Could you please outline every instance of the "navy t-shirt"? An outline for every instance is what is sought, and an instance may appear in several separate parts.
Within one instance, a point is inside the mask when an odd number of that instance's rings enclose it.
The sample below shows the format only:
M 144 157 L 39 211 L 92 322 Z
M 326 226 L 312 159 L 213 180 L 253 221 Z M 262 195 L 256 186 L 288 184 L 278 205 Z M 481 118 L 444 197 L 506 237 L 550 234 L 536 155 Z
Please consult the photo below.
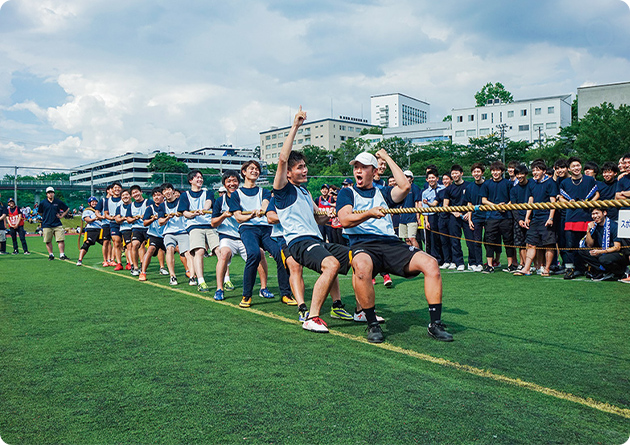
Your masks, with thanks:
M 604 243 L 603 244 L 604 238 L 604 229 L 605 229 L 604 225 L 596 225 L 595 230 L 592 236 L 596 244 L 596 247 L 602 247 Z M 614 221 L 611 220 L 610 227 L 610 236 L 609 247 L 612 247 L 614 242 L 622 242 L 618 237 L 618 224 Z
M 481 185 L 474 182 L 469 183 L 467 188 L 464 190 L 465 204 L 480 205 L 482 204 L 481 197 L 482 197 L 481 193 L 484 184 L 489 181 L 484 181 Z M 473 211 L 471 216 L 473 223 L 480 223 L 484 222 L 487 218 L 487 212 L 477 211 Z
M 438 204 L 436 204 L 440 207 L 443 207 L 443 204 L 447 188 L 443 188 L 443 189 L 438 190 L 436 194 L 436 200 Z M 439 218 L 446 219 L 450 216 L 448 212 L 439 212 L 438 215 Z
M 510 200 L 510 190 L 512 186 L 511 180 L 505 179 L 501 179 L 498 183 L 492 179 L 484 182 L 481 191 L 481 197 L 484 197 L 494 204 L 498 204 L 502 203 L 507 204 Z M 508 212 L 490 211 L 487 216 L 487 219 L 497 220 L 498 219 L 507 219 L 511 216 Z
M 599 200 L 614 200 L 617 186 L 617 181 L 615 178 L 612 182 L 608 183 L 604 181 L 597 181 L 598 192 L 600 193 Z M 607 209 L 607 216 L 611 219 L 616 221 L 618 216 L 618 208 L 612 207 Z
M 623 192 L 630 191 L 630 175 L 625 175 L 618 179 L 617 184 L 616 192 Z M 630 210 L 630 207 L 623 207 L 622 210 Z
M 38 212 L 40 214 L 42 214 L 42 228 L 51 228 L 63 225 L 57 216 L 58 213 L 62 213 L 68 209 L 67 205 L 60 200 L 55 197 L 52 203 L 46 199 L 39 203 Z
M 466 205 L 466 201 L 464 191 L 468 186 L 470 182 L 463 181 L 462 184 L 456 185 L 458 184 L 452 183 L 446 188 L 444 198 L 449 200 L 449 206 L 462 206 Z
M 573 200 L 578 201 L 583 201 L 590 200 L 597 192 L 597 185 L 595 179 L 589 176 L 583 175 L 581 179 L 576 181 L 571 178 L 567 178 L 562 181 L 560 185 L 560 194 L 569 201 Z M 590 210 L 578 209 L 567 209 L 566 218 L 566 222 L 587 222 L 591 220 Z
M 532 179 L 528 181 L 527 192 L 527 199 L 533 197 L 533 203 L 551 202 L 550 198 L 558 196 L 558 190 L 555 183 L 551 178 L 547 177 L 547 179 L 540 182 Z M 550 214 L 550 210 L 533 210 L 531 218 L 532 222 L 540 222 L 545 223 L 548 219 Z
M 513 204 L 524 204 L 528 202 L 527 190 L 530 180 L 524 185 L 517 183 L 511 188 L 510 193 L 510 202 Z M 525 220 L 527 210 L 517 210 L 516 213 L 518 220 Z
M 415 207 L 415 202 L 422 202 L 422 192 L 418 186 L 412 182 L 410 191 L 405 198 L 402 204 L 402 208 L 411 208 Z M 417 214 L 413 213 L 407 213 L 403 214 L 400 214 L 399 224 L 417 223 Z

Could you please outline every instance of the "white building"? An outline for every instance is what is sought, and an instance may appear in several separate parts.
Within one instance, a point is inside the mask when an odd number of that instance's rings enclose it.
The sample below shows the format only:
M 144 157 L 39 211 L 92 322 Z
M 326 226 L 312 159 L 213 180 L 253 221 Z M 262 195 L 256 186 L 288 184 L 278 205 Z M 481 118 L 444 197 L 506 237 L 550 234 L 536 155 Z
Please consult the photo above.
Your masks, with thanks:
M 579 87 L 577 91 L 578 101 L 578 118 L 582 119 L 587 112 L 593 107 L 597 107 L 606 102 L 610 103 L 617 108 L 621 105 L 630 105 L 630 82 L 582 87 Z
M 151 153 L 130 153 L 78 166 L 74 170 L 70 175 L 70 180 L 75 183 L 101 185 L 119 181 L 126 187 L 135 184 L 144 187 L 148 185 L 148 181 L 154 173 L 148 170 L 148 166 L 151 161 L 161 151 L 157 150 Z M 219 147 L 208 147 L 184 153 L 167 153 L 170 155 L 176 157 L 178 161 L 183 162 L 191 169 L 202 169 L 209 168 L 219 170 L 220 174 L 229 169 L 240 171 L 240 167 L 246 160 L 255 159 L 254 149 L 244 148 L 234 148 L 230 146 L 221 146 Z M 178 183 L 173 183 L 177 187 L 189 187 L 185 175 L 180 175 Z
M 430 113 L 430 105 L 423 101 L 398 93 L 371 96 L 371 124 L 385 128 L 393 128 L 425 123 L 429 121 Z
M 447 141 L 451 140 L 452 134 L 452 122 L 430 122 L 427 123 L 411 125 L 403 127 L 389 128 L 385 128 L 383 131 L 383 135 L 385 139 L 397 137 L 410 141 L 413 145 L 425 145 L 435 141 Z
M 571 95 L 566 95 L 520 100 L 509 103 L 498 103 L 481 107 L 472 107 L 452 110 L 452 142 L 458 144 L 468 145 L 469 138 L 500 134 L 500 130 L 497 126 L 505 123 L 505 137 L 515 141 L 523 141 L 534 142 L 557 136 L 561 128 L 571 125 Z
M 346 140 L 358 137 L 363 129 L 368 129 L 374 127 L 363 119 L 340 116 L 338 120 L 329 118 L 306 122 L 299 128 L 293 143 L 293 148 L 297 150 L 309 145 L 316 146 L 326 150 L 333 151 L 339 148 Z M 282 128 L 273 127 L 269 130 L 260 133 L 261 160 L 268 163 L 277 163 L 277 159 L 285 139 L 288 136 L 291 126 L 281 127 Z

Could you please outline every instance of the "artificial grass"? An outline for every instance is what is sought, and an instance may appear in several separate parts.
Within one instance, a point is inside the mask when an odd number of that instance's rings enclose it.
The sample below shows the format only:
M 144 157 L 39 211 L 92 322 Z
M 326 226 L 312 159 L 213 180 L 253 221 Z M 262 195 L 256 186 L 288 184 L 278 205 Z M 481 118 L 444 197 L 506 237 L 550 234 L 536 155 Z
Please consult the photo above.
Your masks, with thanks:
M 7 443 L 542 443 L 623 443 L 628 437 L 628 419 L 588 407 L 498 382 L 349 339 L 305 332 L 297 325 L 125 278 L 127 271 L 116 276 L 35 255 L 0 257 L 0 327 L 1 375 L 0 437 Z M 396 277 L 393 290 L 377 285 L 377 312 L 386 317 L 386 340 L 391 344 L 627 408 L 629 357 L 623 329 L 628 324 L 627 291 L 621 283 L 566 282 L 552 279 L 445 272 L 444 319 L 457 341 L 446 345 L 426 337 L 428 315 L 422 293 L 423 279 L 405 280 Z M 296 320 L 296 308 L 255 297 L 253 308 Z M 323 316 L 333 330 L 364 337 L 364 326 Z M 237 290 L 227 294 L 229 303 L 238 304 L 242 260 L 233 259 L 231 274 Z M 353 298 L 349 278 L 341 278 L 342 297 L 349 309 Z M 149 280 L 167 286 L 168 278 L 156 274 L 157 265 L 150 266 Z M 67 253 L 76 259 L 76 240 L 68 236 Z M 98 265 L 99 253 L 90 252 L 84 263 Z M 305 272 L 308 291 L 316 274 Z M 214 258 L 206 260 L 207 270 L 214 270 Z M 43 252 L 43 245 L 32 244 L 31 250 Z M 197 292 L 183 284 L 180 288 Z

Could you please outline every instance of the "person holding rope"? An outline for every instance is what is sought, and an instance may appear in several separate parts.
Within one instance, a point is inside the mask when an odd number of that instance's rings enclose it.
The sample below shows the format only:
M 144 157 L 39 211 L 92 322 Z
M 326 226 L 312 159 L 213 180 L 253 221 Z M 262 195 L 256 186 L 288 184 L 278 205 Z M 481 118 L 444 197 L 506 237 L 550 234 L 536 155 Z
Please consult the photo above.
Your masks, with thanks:
M 96 197 L 92 196 L 88 199 L 88 207 L 85 208 L 82 214 L 82 219 L 86 224 L 84 228 L 84 235 L 85 239 L 80 251 L 79 258 L 76 264 L 78 266 L 82 266 L 84 257 L 91 246 L 97 243 L 103 244 L 102 233 L 102 221 L 104 218 L 97 209 L 99 201 Z
M 128 221 L 126 215 L 129 213 L 132 203 L 130 191 L 125 189 L 121 193 L 121 205 L 116 210 L 114 217 L 115 222 L 119 225 L 119 232 L 122 239 L 121 248 L 121 260 L 122 258 L 122 250 L 125 249 L 125 255 L 126 265 L 125 269 L 130 271 L 133 269 L 131 256 L 132 236 L 132 226 Z
M 423 272 L 425 296 L 429 305 L 430 322 L 428 326 L 428 333 L 432 338 L 442 341 L 453 341 L 453 336 L 447 332 L 441 320 L 442 302 L 442 281 L 438 264 L 436 259 L 422 251 L 401 241 L 394 233 L 390 215 L 384 211 L 401 203 L 409 192 L 411 187 L 402 170 L 389 155 L 386 150 L 381 149 L 375 155 L 386 162 L 396 180 L 397 186 L 378 189 L 374 187 L 373 180 L 378 164 L 375 156 L 365 152 L 361 153 L 351 162 L 356 185 L 351 188 L 343 189 L 339 195 L 337 205 L 337 214 L 352 247 L 353 286 L 357 300 L 362 307 L 368 322 L 367 341 L 377 343 L 384 342 L 384 335 L 375 313 L 375 293 L 371 278 L 383 272 L 410 278 Z M 353 213 L 357 210 L 363 212 Z

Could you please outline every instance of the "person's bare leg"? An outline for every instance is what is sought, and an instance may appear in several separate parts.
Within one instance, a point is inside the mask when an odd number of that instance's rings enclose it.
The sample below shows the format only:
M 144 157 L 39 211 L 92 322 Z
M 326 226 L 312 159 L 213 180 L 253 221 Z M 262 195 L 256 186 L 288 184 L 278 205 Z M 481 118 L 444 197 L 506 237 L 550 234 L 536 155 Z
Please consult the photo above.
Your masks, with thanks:
M 321 265 L 322 273 L 315 283 L 313 288 L 311 304 L 309 314 L 310 319 L 311 318 L 320 316 L 320 311 L 323 304 L 330 291 L 338 272 L 340 265 L 337 259 L 332 256 L 324 258 Z
M 216 274 L 217 290 L 223 290 L 224 284 L 224 279 L 228 264 L 232 256 L 232 250 L 228 247 L 224 247 L 219 250 L 217 257 Z
M 268 265 L 265 253 L 261 248 L 261 259 L 257 269 L 260 279 L 261 287 L 262 289 L 267 288 L 268 280 Z
M 370 256 L 365 253 L 360 253 L 352 259 L 353 274 L 352 279 L 353 287 L 359 308 L 373 308 L 375 305 L 375 294 L 374 287 L 372 283 L 372 278 L 373 264 Z
M 421 251 L 414 254 L 407 268 L 411 273 L 422 272 L 424 276 L 424 291 L 426 300 L 430 304 L 438 304 L 442 303 L 442 280 L 437 260 L 424 252 Z
M 293 295 L 299 306 L 300 305 L 305 304 L 305 286 L 303 278 L 303 270 L 302 266 L 293 259 L 293 257 L 288 257 L 286 260 L 286 264 L 289 271 L 289 279 L 290 285 Z

